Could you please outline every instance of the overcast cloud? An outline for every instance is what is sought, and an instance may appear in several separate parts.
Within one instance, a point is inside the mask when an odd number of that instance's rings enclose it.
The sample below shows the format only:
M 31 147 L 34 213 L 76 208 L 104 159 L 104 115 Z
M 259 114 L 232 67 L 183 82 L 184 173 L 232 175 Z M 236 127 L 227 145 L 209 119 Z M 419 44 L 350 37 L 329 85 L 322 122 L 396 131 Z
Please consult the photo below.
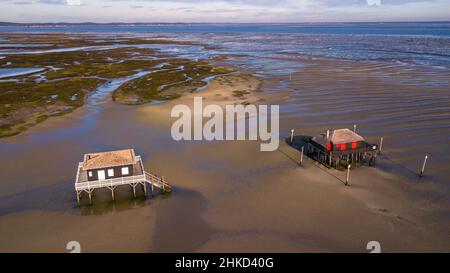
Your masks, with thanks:
M 167 0 L 163 1 L 155 0 L 2 0 L 0 4 L 0 21 L 21 22 L 127 22 L 283 22 L 323 22 L 330 21 L 334 22 L 349 21 L 412 21 L 435 20 L 450 20 L 450 0 Z

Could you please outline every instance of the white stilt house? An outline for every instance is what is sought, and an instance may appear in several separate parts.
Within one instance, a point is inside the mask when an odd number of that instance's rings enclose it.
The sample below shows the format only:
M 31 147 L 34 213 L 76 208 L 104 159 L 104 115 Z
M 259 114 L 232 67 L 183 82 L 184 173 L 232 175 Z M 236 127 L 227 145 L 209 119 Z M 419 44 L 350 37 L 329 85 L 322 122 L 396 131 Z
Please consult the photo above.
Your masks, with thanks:
M 102 188 L 107 188 L 111 190 L 112 199 L 114 200 L 114 192 L 117 187 L 123 185 L 127 185 L 133 188 L 134 197 L 136 197 L 136 186 L 142 185 L 145 195 L 147 192 L 147 183 L 151 185 L 152 194 L 155 187 L 160 188 L 163 193 L 171 191 L 171 187 L 164 179 L 145 171 L 143 165 L 141 157 L 136 155 L 133 149 L 122 150 L 97 153 L 92 153 L 84 155 L 84 161 L 79 163 L 77 173 L 75 184 L 75 188 L 77 195 L 78 204 L 80 204 L 80 197 L 83 192 L 87 193 L 92 203 L 92 194 L 95 189 Z

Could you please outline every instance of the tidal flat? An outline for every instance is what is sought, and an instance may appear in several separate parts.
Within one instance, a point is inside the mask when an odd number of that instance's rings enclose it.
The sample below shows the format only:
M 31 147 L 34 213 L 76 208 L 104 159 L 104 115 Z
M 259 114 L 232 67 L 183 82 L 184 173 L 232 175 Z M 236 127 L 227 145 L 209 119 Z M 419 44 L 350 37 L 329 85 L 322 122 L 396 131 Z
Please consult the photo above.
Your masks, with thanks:
M 426 37 L 252 34 L 183 33 L 161 34 L 98 34 L 87 39 L 100 43 L 84 45 L 70 41 L 79 35 L 58 34 L 69 38 L 63 43 L 74 43 L 69 47 L 60 46 L 51 41 L 39 40 L 41 47 L 4 49 L 13 54 L 0 54 L 3 59 L 26 51 L 29 58 L 41 54 L 64 53 L 81 63 L 76 55 L 98 49 L 107 62 L 121 62 L 123 52 L 129 50 L 130 59 L 150 65 L 133 71 L 117 69 L 119 78 L 99 77 L 98 87 L 86 93 L 84 104 L 67 114 L 49 118 L 17 135 L 0 139 L 0 241 L 0 252 L 67 252 L 66 245 L 69 241 L 79 241 L 84 252 L 367 252 L 367 242 L 379 241 L 382 252 L 448 252 L 450 248 L 449 232 L 450 214 L 448 152 L 450 148 L 449 66 L 435 55 L 411 54 L 421 51 L 413 46 L 427 44 L 431 51 L 450 49 L 450 40 Z M 180 104 L 191 106 L 196 95 L 204 98 L 204 105 L 265 104 L 280 106 L 280 148 L 273 152 L 261 152 L 258 141 L 175 141 L 171 136 L 171 109 Z M 166 178 L 173 188 L 172 194 L 145 198 L 142 191 L 135 200 L 130 187 L 118 188 L 113 202 L 109 191 L 98 191 L 93 196 L 93 206 L 84 195 L 78 208 L 74 186 L 77 165 L 84 153 L 133 148 L 142 156 L 145 169 Z M 299 135 L 311 136 L 334 128 L 352 128 L 353 124 L 358 124 L 358 132 L 371 143 L 378 143 L 384 137 L 384 147 L 375 167 L 352 168 L 349 186 L 344 186 L 346 172 L 326 168 L 307 157 L 299 167 L 300 152 L 286 143 L 292 129 Z M 191 62 L 199 64 L 206 76 L 202 80 L 180 85 L 160 85 L 151 92 L 165 91 L 160 95 L 184 94 L 168 101 L 145 103 L 149 98 L 139 96 L 148 86 L 144 79 L 153 80 L 158 70 L 174 71 Z M 129 45 L 119 48 L 104 42 L 118 43 L 126 39 L 151 40 L 155 44 Z M 45 74 L 26 75 L 39 81 L 65 71 L 49 68 Z M 430 156 L 424 177 L 417 176 L 425 154 Z M 187 77 L 176 72 L 170 79 L 184 81 Z M 70 78 L 81 72 L 66 70 Z M 409 46 L 399 55 L 398 45 Z M 418 65 L 425 59 L 433 66 Z M 115 95 L 127 105 L 112 100 Z M 315 44 L 319 50 L 309 55 Z M 28 34 L 13 34 L 26 39 Z M 346 60 L 335 56 L 351 56 Z M 97 69 L 93 65 L 84 72 Z M 370 59 L 358 59 L 362 54 Z M 419 63 L 407 62 L 419 58 Z M 172 42 L 157 44 L 159 40 Z
M 1 34 L 1 38 L 8 39 L 2 45 L 0 52 L 0 69 L 28 69 L 32 73 L 21 74 L 2 77 L 0 84 L 0 138 L 18 134 L 52 116 L 64 115 L 71 112 L 84 104 L 87 97 L 100 86 L 115 79 L 128 77 L 139 72 L 149 72 L 145 76 L 130 80 L 113 92 L 112 97 L 115 102 L 125 104 L 140 104 L 176 98 L 187 92 L 192 92 L 201 87 L 207 85 L 206 78 L 237 71 L 233 68 L 215 66 L 207 60 L 194 60 L 166 54 L 155 49 L 155 47 L 171 45 L 186 46 L 201 46 L 197 42 L 125 37 L 120 38 L 107 36 L 100 39 L 96 36 L 90 35 L 40 34 L 30 35 L 16 34 Z

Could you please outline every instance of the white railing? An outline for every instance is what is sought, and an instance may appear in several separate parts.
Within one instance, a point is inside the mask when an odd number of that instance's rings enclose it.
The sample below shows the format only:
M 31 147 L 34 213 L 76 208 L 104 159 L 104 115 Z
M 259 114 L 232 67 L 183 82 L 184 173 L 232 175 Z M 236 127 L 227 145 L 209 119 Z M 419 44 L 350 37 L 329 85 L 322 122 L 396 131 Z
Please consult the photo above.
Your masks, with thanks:
M 145 175 L 139 175 L 137 176 L 132 176 L 117 178 L 102 180 L 91 181 L 79 183 L 76 183 L 75 186 L 76 190 L 88 190 L 98 188 L 108 187 L 112 187 L 121 185 L 125 185 L 144 182 L 146 181 L 146 179 Z
M 147 182 L 163 190 L 164 191 L 171 191 L 171 186 L 163 179 L 165 178 L 161 178 L 156 175 L 146 172 L 144 172 L 146 179 Z
M 79 175 L 80 175 L 83 164 L 83 162 L 80 162 L 78 165 L 77 173 L 76 178 L 76 183 L 78 183 L 79 179 Z

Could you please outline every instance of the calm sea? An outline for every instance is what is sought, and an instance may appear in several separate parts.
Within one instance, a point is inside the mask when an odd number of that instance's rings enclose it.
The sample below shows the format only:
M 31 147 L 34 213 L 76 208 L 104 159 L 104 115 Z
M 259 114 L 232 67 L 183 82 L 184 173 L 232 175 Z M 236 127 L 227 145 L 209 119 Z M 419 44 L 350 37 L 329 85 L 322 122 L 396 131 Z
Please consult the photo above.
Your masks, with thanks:
M 63 25 L 47 27 L 43 26 L 4 26 L 0 27 L 0 31 L 5 32 L 74 32 L 78 33 L 95 32 L 107 32 L 111 33 L 120 32 L 145 33 L 163 33 L 167 32 L 172 33 L 181 33 L 185 32 L 202 33 L 276 33 L 299 34 L 352 34 L 375 35 L 403 35 L 450 36 L 450 22 L 388 22 L 386 23 L 328 23 L 318 24 L 314 23 L 292 24 L 159 24 L 137 25 L 93 25 Z

